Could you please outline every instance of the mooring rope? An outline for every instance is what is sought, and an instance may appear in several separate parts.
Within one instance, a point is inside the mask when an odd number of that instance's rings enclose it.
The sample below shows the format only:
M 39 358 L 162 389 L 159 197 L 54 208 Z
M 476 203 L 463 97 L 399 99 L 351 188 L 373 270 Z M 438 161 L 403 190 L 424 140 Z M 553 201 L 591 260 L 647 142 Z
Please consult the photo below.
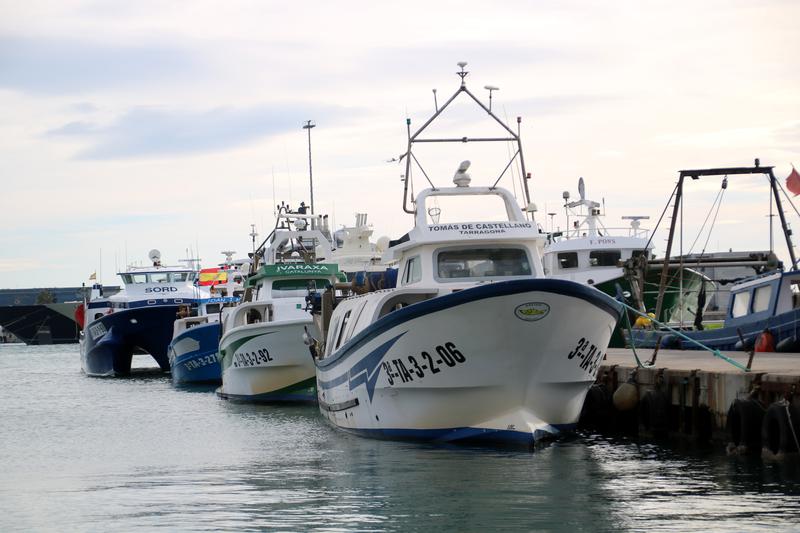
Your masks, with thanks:
M 751 371 L 744 365 L 721 353 L 719 350 L 711 348 L 675 329 L 670 327 L 663 323 L 631 306 L 623 302 L 619 302 L 628 310 L 631 311 L 637 315 L 649 320 L 653 323 L 687 341 L 709 352 L 713 355 L 746 372 Z M 634 355 L 639 366 L 643 366 L 635 352 L 632 330 L 630 326 L 630 321 L 627 317 L 627 313 L 625 313 L 628 326 L 631 338 L 631 346 L 634 347 Z

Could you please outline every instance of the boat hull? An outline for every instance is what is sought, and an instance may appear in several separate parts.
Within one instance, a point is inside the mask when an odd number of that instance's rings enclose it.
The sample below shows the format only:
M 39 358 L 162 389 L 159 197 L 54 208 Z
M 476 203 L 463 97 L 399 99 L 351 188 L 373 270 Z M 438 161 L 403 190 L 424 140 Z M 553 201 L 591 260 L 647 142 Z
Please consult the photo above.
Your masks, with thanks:
M 0 326 L 28 345 L 77 343 L 79 339 L 80 329 L 74 318 L 76 309 L 81 303 L 58 303 L 54 304 L 21 305 L 0 306 Z
M 220 355 L 222 371 L 222 385 L 217 392 L 220 397 L 232 400 L 261 403 L 278 402 L 316 402 L 314 363 L 308 348 L 302 341 L 305 328 L 314 333 L 313 323 L 310 317 L 303 319 L 258 323 L 244 325 L 225 333 L 220 341 Z
M 173 339 L 169 346 L 168 351 L 172 381 L 174 385 L 198 383 L 221 383 L 221 368 L 218 357 L 220 330 L 219 321 L 194 326 L 182 332 Z
M 87 375 L 103 377 L 124 376 L 130 374 L 132 358 L 135 351 L 142 350 L 150 354 L 163 371 L 170 370 L 167 350 L 173 334 L 173 326 L 179 305 L 156 305 L 151 306 L 120 310 L 101 317 L 91 322 L 86 326 L 80 347 L 82 369 Z
M 598 290 L 571 281 L 534 279 L 502 282 L 479 286 L 411 305 L 382 317 L 346 343 L 339 351 L 317 363 L 317 386 L 321 413 L 333 424 L 341 429 L 374 437 L 456 442 L 489 442 L 527 445 L 575 426 L 587 391 L 594 379 L 621 311 L 619 304 Z
M 744 340 L 744 346 L 752 346 L 759 334 L 768 328 L 774 337 L 776 345 L 786 339 L 800 339 L 798 332 L 800 328 L 800 308 L 791 311 L 767 318 L 750 322 L 743 322 L 736 325 L 700 331 L 681 331 L 681 333 L 709 348 L 728 351 L 743 350 L 739 332 Z M 653 348 L 657 345 L 678 349 L 702 349 L 702 347 L 678 337 L 670 332 L 650 329 L 633 329 L 629 335 L 626 331 L 627 340 L 637 348 Z M 792 346 L 798 345 L 795 341 Z

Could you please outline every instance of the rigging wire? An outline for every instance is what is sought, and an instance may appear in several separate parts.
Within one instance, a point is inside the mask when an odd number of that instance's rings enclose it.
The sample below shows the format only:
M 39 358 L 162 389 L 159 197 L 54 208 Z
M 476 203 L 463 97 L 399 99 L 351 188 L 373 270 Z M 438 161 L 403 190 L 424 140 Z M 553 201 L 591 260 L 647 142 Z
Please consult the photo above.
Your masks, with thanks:
M 703 251 L 705 251 L 705 247 L 706 247 L 718 213 L 722 200 L 727 187 L 727 175 L 723 181 L 723 185 L 718 192 L 697 235 L 687 254 L 691 254 L 705 227 L 712 212 L 716 209 L 716 213 L 709 229 L 709 233 L 704 245 Z
M 654 236 L 668 208 L 677 191 L 679 181 L 677 182 L 673 191 L 666 204 L 658 221 L 653 229 L 647 242 L 643 249 L 644 251 L 648 250 Z

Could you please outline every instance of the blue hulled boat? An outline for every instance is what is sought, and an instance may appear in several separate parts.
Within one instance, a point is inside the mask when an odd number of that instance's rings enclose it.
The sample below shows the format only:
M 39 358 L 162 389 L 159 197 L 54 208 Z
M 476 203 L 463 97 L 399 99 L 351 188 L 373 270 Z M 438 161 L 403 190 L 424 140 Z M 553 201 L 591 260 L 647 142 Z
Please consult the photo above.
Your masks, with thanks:
M 154 265 L 147 267 L 131 267 L 119 274 L 124 284 L 124 289 L 109 298 L 93 298 L 86 306 L 86 324 L 80 338 L 81 365 L 84 372 L 91 376 L 123 376 L 130 373 L 133 353 L 149 353 L 163 371 L 169 371 L 168 347 L 173 335 L 173 325 L 180 310 L 196 309 L 200 301 L 209 298 L 209 294 L 194 285 L 197 274 L 197 268 L 177 266 L 161 266 L 159 251 L 154 250 L 149 253 Z
M 183 308 L 183 316 L 174 322 L 174 333 L 168 349 L 169 362 L 173 385 L 209 383 L 222 383 L 222 372 L 218 356 L 221 333 L 220 321 L 239 301 L 244 291 L 243 283 L 245 276 L 241 269 L 242 265 L 249 263 L 249 260 L 231 261 L 231 252 L 224 252 L 228 256 L 226 262 L 219 267 L 201 270 L 198 285 L 210 290 L 212 298 L 200 300 L 196 309 Z

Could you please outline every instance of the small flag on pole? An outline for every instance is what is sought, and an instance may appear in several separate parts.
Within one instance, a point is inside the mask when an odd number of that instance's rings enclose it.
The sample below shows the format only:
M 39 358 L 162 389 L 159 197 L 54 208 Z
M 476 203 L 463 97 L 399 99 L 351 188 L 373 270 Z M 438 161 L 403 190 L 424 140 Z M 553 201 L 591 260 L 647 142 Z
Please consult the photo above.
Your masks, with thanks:
M 96 280 L 96 272 L 93 272 L 89 277 L 88 279 L 91 280 Z
M 796 196 L 800 193 L 800 174 L 792 165 L 792 171 L 786 179 L 786 188 Z

